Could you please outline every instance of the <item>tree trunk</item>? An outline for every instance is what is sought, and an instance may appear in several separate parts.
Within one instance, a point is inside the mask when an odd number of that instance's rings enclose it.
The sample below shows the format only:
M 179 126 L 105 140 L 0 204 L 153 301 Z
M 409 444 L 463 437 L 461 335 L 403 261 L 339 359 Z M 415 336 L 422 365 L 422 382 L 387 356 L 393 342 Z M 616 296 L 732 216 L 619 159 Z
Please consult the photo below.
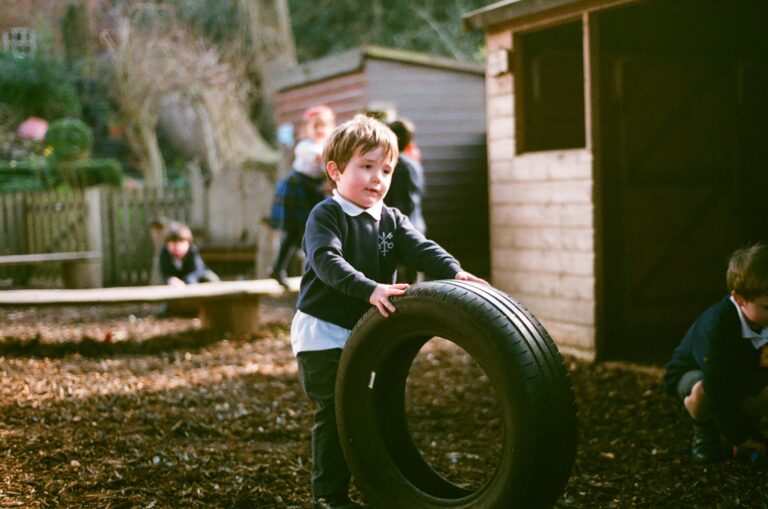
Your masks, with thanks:
M 260 79 L 261 111 L 259 123 L 263 129 L 271 132 L 274 128 L 275 121 L 274 114 L 275 92 L 271 77 L 277 72 L 296 65 L 296 52 L 287 0 L 240 0 L 240 11 L 243 15 L 245 30 L 252 40 L 254 63 Z
M 204 141 L 206 158 L 205 164 L 208 175 L 215 175 L 221 172 L 222 168 L 221 158 L 219 156 L 219 148 L 216 141 L 215 134 L 216 127 L 207 108 L 202 100 L 195 100 L 193 107 L 199 119 Z
M 142 109 L 140 118 L 137 126 L 141 143 L 145 150 L 142 158 L 144 165 L 143 169 L 146 186 L 161 189 L 165 183 L 166 175 L 164 160 L 162 156 L 156 134 L 157 116 L 149 105 L 146 103 Z
M 296 55 L 287 0 L 240 0 L 240 11 L 243 15 L 245 25 L 244 27 L 250 38 L 253 45 L 255 62 L 261 72 L 263 65 L 277 60 L 287 67 L 296 65 Z

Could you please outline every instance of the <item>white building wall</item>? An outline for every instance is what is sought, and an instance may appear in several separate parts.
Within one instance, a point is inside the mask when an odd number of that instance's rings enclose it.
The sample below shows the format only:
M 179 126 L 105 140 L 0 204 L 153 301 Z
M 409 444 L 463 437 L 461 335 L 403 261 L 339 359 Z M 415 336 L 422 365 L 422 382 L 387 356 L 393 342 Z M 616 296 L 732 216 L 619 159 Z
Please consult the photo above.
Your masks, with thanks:
M 516 154 L 515 144 L 514 89 L 513 75 L 509 72 L 496 76 L 486 75 L 489 167 L 489 193 L 492 283 L 525 305 L 542 323 L 562 351 L 589 358 L 594 357 L 595 341 L 595 236 L 593 194 L 592 153 L 585 149 L 538 152 Z M 511 31 L 487 32 L 487 49 L 489 53 L 500 48 L 512 49 Z

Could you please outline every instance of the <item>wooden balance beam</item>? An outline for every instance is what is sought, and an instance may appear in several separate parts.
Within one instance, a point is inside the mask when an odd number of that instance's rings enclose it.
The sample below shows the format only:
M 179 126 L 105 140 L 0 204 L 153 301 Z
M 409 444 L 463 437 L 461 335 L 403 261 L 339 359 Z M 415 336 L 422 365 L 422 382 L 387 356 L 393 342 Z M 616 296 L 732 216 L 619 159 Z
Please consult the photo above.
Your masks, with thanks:
M 230 281 L 179 286 L 160 285 L 87 289 L 33 289 L 0 291 L 0 307 L 70 306 L 114 305 L 138 303 L 184 303 L 185 307 L 197 306 L 203 327 L 222 332 L 228 332 L 236 334 L 247 334 L 256 332 L 259 327 L 259 298 L 266 296 L 277 296 L 298 293 L 300 277 L 289 278 L 289 288 L 285 289 L 273 279 Z
M 11 255 L 0 256 L 0 266 L 39 265 L 54 263 L 61 263 L 64 286 L 68 288 L 97 288 L 102 286 L 101 275 L 101 257 L 100 253 L 89 251 L 83 252 L 64 252 Z

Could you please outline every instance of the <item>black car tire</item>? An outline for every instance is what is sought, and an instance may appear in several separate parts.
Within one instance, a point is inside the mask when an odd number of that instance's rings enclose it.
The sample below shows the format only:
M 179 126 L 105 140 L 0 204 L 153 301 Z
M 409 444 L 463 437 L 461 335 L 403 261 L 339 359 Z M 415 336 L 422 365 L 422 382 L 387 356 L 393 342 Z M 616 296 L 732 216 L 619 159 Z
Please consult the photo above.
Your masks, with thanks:
M 385 509 L 396 507 L 412 509 L 524 508 L 551 507 L 562 494 L 575 460 L 577 419 L 573 389 L 561 356 L 553 341 L 535 317 L 509 296 L 489 286 L 454 280 L 413 284 L 404 295 L 392 300 L 398 310 L 385 319 L 374 307 L 361 318 L 352 332 L 341 358 L 336 387 L 336 411 L 341 443 L 356 483 L 371 507 Z M 445 338 L 465 350 L 484 371 L 496 393 L 503 425 L 501 452 L 496 469 L 481 488 L 469 491 L 445 479 L 424 460 L 410 435 L 405 407 L 405 388 L 410 366 L 423 345 L 434 337 Z

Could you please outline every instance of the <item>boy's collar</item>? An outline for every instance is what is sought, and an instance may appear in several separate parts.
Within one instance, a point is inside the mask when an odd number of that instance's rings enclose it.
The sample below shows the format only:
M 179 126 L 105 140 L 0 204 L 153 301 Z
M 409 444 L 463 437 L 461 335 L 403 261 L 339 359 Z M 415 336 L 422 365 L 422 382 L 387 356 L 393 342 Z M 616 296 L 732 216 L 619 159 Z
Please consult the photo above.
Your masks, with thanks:
M 380 201 L 368 209 L 364 209 L 356 205 L 340 195 L 336 189 L 333 189 L 333 200 L 339 203 L 344 213 L 353 217 L 360 215 L 364 212 L 367 213 L 376 220 L 380 220 L 383 203 L 384 202 Z
M 749 325 L 740 307 L 731 295 L 729 298 L 736 308 L 741 325 L 742 337 L 751 341 L 754 348 L 758 349 L 767 344 L 768 344 L 768 327 L 762 328 L 759 333 L 753 330 Z

